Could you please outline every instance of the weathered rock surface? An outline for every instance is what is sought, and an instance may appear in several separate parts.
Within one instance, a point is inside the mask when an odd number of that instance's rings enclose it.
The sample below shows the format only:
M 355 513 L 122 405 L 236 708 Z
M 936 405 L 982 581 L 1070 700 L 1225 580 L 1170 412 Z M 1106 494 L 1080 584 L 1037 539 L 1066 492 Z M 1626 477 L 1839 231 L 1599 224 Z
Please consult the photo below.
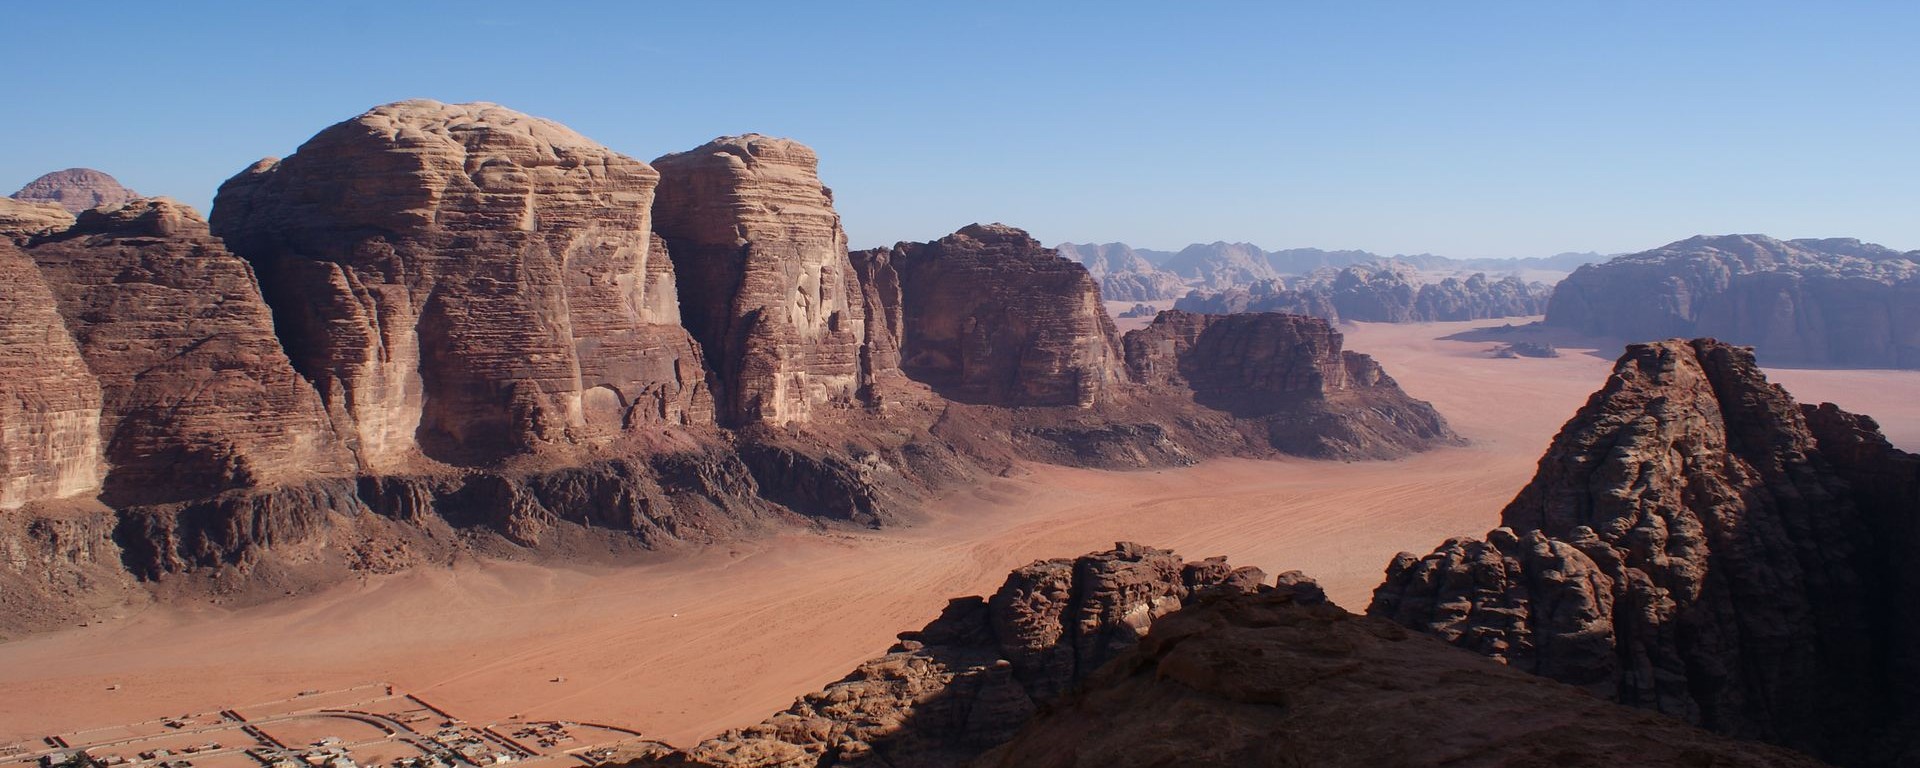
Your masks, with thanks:
M 1082 680 L 1135 644 L 1151 623 L 1201 593 L 1260 589 L 1265 576 L 1254 568 L 1233 569 L 1220 558 L 1183 564 L 1172 552 L 1122 542 L 1113 549 L 1076 558 L 1039 561 L 1014 571 L 992 596 L 953 599 L 939 617 L 918 632 L 905 632 L 887 655 L 870 661 L 820 692 L 806 695 L 759 725 L 722 734 L 685 751 L 659 748 L 626 764 L 635 768 L 658 765 L 789 767 L 814 766 L 883 766 L 909 768 L 957 765 L 1011 738 L 1038 710 L 1062 699 Z M 1308 582 L 1295 587 L 1301 595 L 1316 591 Z
M 1368 612 L 1616 700 L 1684 717 L 1716 731 L 1783 744 L 1847 765 L 1903 765 L 1920 757 L 1920 643 L 1920 585 L 1910 564 L 1920 550 L 1920 457 L 1890 448 L 1871 421 L 1827 405 L 1805 409 L 1764 378 L 1747 349 L 1705 339 L 1630 346 L 1604 388 L 1560 431 L 1533 480 L 1502 513 L 1502 525 L 1483 540 L 1454 538 L 1426 557 L 1403 553 L 1392 562 Z
M 115 506 L 163 503 L 213 495 L 227 490 L 299 483 L 315 477 L 352 475 L 354 468 L 311 387 L 294 372 L 272 331 L 272 320 L 249 267 L 209 234 L 206 223 L 191 209 L 163 197 L 82 212 L 72 229 L 34 241 L 28 251 L 56 299 L 61 316 L 103 397 L 99 428 L 109 472 L 102 499 Z
M 1904 253 L 1850 239 L 1782 241 L 1760 235 L 1699 236 L 1655 249 L 1580 268 L 1559 285 L 1547 310 L 1546 324 L 1635 341 L 1674 337 L 1711 336 L 1753 346 L 1766 363 L 1822 366 L 1920 368 L 1920 252 Z
M 61 317 L 54 296 L 29 256 L 4 242 L 0 247 L 0 334 L 0 511 L 15 509 L 33 500 L 66 498 L 96 492 L 105 473 L 100 426 L 102 402 L 101 390 Z
M 1103 308 L 1098 287 L 1084 268 L 1061 257 L 1020 230 L 997 224 L 973 224 L 932 243 L 898 243 L 886 257 L 898 277 L 903 310 L 902 367 L 910 375 L 954 400 L 1009 406 L 1091 406 L 1108 397 L 1124 379 L 1114 326 Z
M 1355 616 L 1333 605 L 1302 599 L 1293 591 L 1269 589 L 1254 593 L 1214 592 L 1156 621 L 1144 640 L 1083 682 L 1083 691 L 1041 715 L 1008 743 L 970 764 L 979 768 L 1124 768 L 1151 766 L 1239 768 L 1250 766 L 1673 766 L 1815 766 L 1819 762 L 1782 749 L 1734 741 L 1655 714 L 1638 712 L 1593 698 L 1573 688 L 1500 667 L 1378 619 Z
M 0 238 L 15 245 L 25 245 L 31 238 L 65 230 L 73 224 L 74 216 L 56 204 L 50 203 L 17 201 L 10 198 L 0 198 Z
M 1149 327 L 1128 333 L 1124 340 L 1127 367 L 1134 379 L 1155 390 L 1190 390 L 1195 403 L 1264 425 L 1268 444 L 1288 454 L 1330 458 L 1381 458 L 1401 455 L 1458 440 L 1430 404 L 1408 397 L 1370 356 L 1342 349 L 1344 339 L 1327 321 L 1298 315 L 1267 313 L 1204 315 L 1175 310 L 1161 313 Z
M 365 469 L 400 470 L 420 456 L 457 464 L 481 464 L 546 448 L 598 443 L 632 431 L 706 424 L 712 409 L 697 348 L 681 329 L 669 260 L 654 248 L 649 212 L 658 175 L 646 164 L 613 152 L 558 124 L 493 105 L 412 101 L 386 105 L 324 130 L 283 161 L 265 160 L 223 184 L 213 215 L 214 230 L 258 270 L 291 358 L 318 390 Z
M 21 201 L 53 204 L 73 214 L 101 206 L 117 206 L 141 198 L 139 194 L 125 187 L 110 175 L 100 171 L 84 168 L 71 168 L 46 174 L 28 183 L 10 197 Z
M 857 396 L 866 377 L 860 345 L 866 339 L 864 302 L 830 192 L 817 177 L 818 159 L 810 148 L 790 140 L 751 134 L 717 139 L 691 151 L 663 156 L 653 161 L 661 176 L 653 226 L 666 240 L 679 273 L 686 304 L 685 324 L 705 349 L 716 374 L 723 422 L 729 425 L 806 423 L 817 413 L 860 404 Z
M 1464 278 L 1450 277 L 1426 283 L 1404 268 L 1379 264 L 1350 266 L 1339 270 L 1319 270 L 1299 278 L 1265 280 L 1220 291 L 1194 291 L 1176 303 L 1177 309 L 1214 314 L 1265 311 L 1312 315 L 1332 321 L 1393 322 L 1433 322 L 1534 315 L 1542 313 L 1553 288 L 1541 283 L 1528 283 L 1511 276 L 1492 281 L 1482 272 Z
M 1124 243 L 1084 244 L 1062 243 L 1055 248 L 1059 255 L 1083 265 L 1099 284 L 1104 299 L 1111 301 L 1150 301 L 1176 299 L 1186 294 L 1189 289 L 1184 279 L 1172 272 L 1162 269 Z

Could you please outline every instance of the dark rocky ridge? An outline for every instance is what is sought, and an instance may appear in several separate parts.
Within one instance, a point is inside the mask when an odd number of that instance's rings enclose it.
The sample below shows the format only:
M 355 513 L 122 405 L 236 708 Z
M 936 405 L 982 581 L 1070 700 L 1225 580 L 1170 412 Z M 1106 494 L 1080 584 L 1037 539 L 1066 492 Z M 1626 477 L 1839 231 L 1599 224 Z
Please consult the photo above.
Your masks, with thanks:
M 1494 280 L 1479 272 L 1466 278 L 1448 277 L 1435 282 L 1419 282 L 1402 269 L 1390 266 L 1363 265 L 1315 272 L 1294 280 L 1270 279 L 1219 291 L 1194 291 L 1176 302 L 1177 309 L 1212 314 L 1268 311 L 1311 315 L 1332 321 L 1395 322 L 1433 322 L 1534 315 L 1543 313 L 1553 289 L 1542 283 L 1528 283 L 1512 276 Z
M 1547 310 L 1546 324 L 1630 340 L 1711 336 L 1753 346 L 1766 363 L 1820 366 L 1920 368 L 1920 252 L 1904 253 L 1850 239 L 1782 241 L 1760 235 L 1700 236 L 1577 270 L 1560 284 Z
M 1631 346 L 1606 384 L 1557 436 L 1534 479 L 1502 513 L 1502 526 L 1481 539 L 1452 539 L 1426 557 L 1402 553 L 1392 564 L 1368 611 L 1535 673 L 1582 686 L 1602 696 L 1692 720 L 1715 731 L 1788 745 L 1845 765 L 1905 765 L 1920 756 L 1920 586 L 1909 563 L 1920 550 L 1920 457 L 1891 448 L 1871 420 L 1829 406 L 1799 406 L 1761 374 L 1749 350 L 1705 339 Z

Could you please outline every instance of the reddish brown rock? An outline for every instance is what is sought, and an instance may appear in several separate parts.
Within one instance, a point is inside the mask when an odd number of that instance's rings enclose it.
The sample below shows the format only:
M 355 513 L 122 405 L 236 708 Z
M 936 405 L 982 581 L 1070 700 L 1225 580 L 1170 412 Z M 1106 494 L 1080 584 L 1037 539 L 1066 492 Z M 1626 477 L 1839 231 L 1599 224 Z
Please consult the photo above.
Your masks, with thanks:
M 1817 766 L 1818 761 L 1782 749 L 1734 741 L 1655 714 L 1622 708 L 1568 687 L 1498 666 L 1378 619 L 1354 616 L 1334 605 L 1303 599 L 1293 590 L 1267 590 L 1253 593 L 1213 593 L 1157 620 L 1145 639 L 1083 682 L 1082 692 L 1039 716 L 1008 743 L 969 764 L 978 768 L 1094 768 L 1300 766 L 1655 766 L 1676 768 Z
M 56 297 L 60 312 L 105 400 L 100 427 L 111 472 L 106 479 L 105 500 L 114 505 L 161 503 L 214 495 L 231 489 L 298 483 L 316 477 L 351 475 L 354 468 L 310 386 L 294 372 L 272 331 L 272 320 L 250 269 L 209 234 L 205 222 L 187 207 L 161 197 L 81 213 L 74 228 L 34 242 L 28 251 Z
M 912 377 L 932 385 L 942 396 L 966 402 L 1014 406 L 1091 406 L 1110 397 L 1124 379 L 1113 325 L 1103 308 L 1098 287 L 1084 268 L 1041 246 L 1023 231 L 1002 225 L 973 225 L 932 243 L 899 243 L 885 257 L 898 275 L 903 312 L 902 367 Z
M 1154 619 L 1173 611 L 1195 595 L 1221 590 L 1257 589 L 1264 578 L 1256 569 L 1231 569 L 1218 559 L 1183 565 L 1174 553 L 1122 542 L 1114 549 L 1072 559 L 1039 561 L 1014 571 L 994 596 L 954 599 L 939 617 L 918 632 L 905 632 L 887 655 L 864 663 L 848 676 L 755 726 L 729 732 L 687 750 L 657 749 L 627 765 L 756 766 L 885 766 L 911 768 L 958 765 L 1013 736 L 1037 710 L 1061 699 L 1079 681 L 1136 643 Z
M 1343 336 L 1319 318 L 1271 313 L 1204 315 L 1175 310 L 1161 313 L 1150 326 L 1125 336 L 1126 364 L 1133 379 L 1154 390 L 1191 392 L 1195 403 L 1262 425 L 1271 448 L 1290 454 L 1334 458 L 1387 458 L 1457 441 L 1441 416 L 1427 403 L 1408 397 L 1370 356 L 1342 349 Z
M 847 257 L 846 239 L 828 189 L 820 183 L 814 151 L 794 141 L 750 134 L 717 139 L 691 151 L 662 156 L 652 163 L 661 172 L 653 226 L 667 242 L 680 277 L 686 326 L 701 343 L 716 373 L 722 421 L 728 425 L 805 423 L 822 414 L 860 404 L 858 396 L 866 378 L 861 347 L 866 337 L 863 293 Z
M 493 105 L 410 101 L 383 106 L 322 131 L 286 160 L 264 161 L 223 185 L 213 216 L 215 230 L 258 269 L 294 364 L 312 380 L 364 466 L 380 472 L 406 467 L 418 455 L 456 463 L 483 463 L 544 448 L 598 442 L 642 428 L 696 426 L 711 420 L 698 349 L 677 325 L 679 307 L 667 258 L 654 250 L 649 214 L 657 174 L 644 163 L 612 152 L 557 124 Z
M 0 333 L 0 511 L 15 509 L 30 501 L 71 497 L 97 491 L 106 470 L 100 432 L 102 393 L 59 313 L 56 300 L 30 257 L 4 242 L 0 245 Z
M 11 196 L 20 201 L 54 204 L 72 214 L 102 206 L 117 206 L 140 198 L 139 194 L 125 187 L 110 175 L 100 171 L 84 168 L 71 168 L 46 174 L 30 182 Z
M 1920 757 L 1920 664 L 1915 664 L 1920 595 L 1910 562 L 1920 551 L 1920 458 L 1892 449 L 1866 419 L 1827 406 L 1804 410 L 1761 374 L 1750 350 L 1705 339 L 1630 346 L 1604 388 L 1560 431 L 1531 482 L 1502 513 L 1503 526 L 1482 541 L 1455 538 L 1426 558 L 1402 553 L 1392 564 L 1368 611 L 1506 661 L 1514 667 L 1577 684 L 1621 702 L 1688 718 L 1716 731 L 1793 746 L 1845 765 L 1895 765 Z
M 34 237 L 47 235 L 64 230 L 73 224 L 74 216 L 54 203 L 26 202 L 0 197 L 0 239 L 15 245 L 24 245 Z

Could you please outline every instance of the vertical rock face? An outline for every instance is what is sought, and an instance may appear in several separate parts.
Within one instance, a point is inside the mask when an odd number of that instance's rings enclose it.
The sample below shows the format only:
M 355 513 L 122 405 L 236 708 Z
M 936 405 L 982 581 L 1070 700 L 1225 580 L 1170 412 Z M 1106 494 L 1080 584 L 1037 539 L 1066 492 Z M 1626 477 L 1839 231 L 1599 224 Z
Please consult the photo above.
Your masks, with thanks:
M 1011 738 L 1041 707 L 1057 701 L 1107 661 L 1131 649 L 1155 618 L 1177 610 L 1197 593 L 1261 590 L 1265 576 L 1256 568 L 1229 568 L 1222 557 L 1184 564 L 1173 552 L 1122 542 L 1112 549 L 1075 558 L 1039 561 L 1012 572 L 994 596 L 953 599 L 939 617 L 918 632 L 905 632 L 887 655 L 866 662 L 848 676 L 755 726 L 726 733 L 686 751 L 660 750 L 630 763 L 630 768 L 659 765 L 788 767 L 869 765 L 914 768 L 957 765 Z M 1309 580 L 1293 588 L 1303 596 L 1318 593 Z
M 1175 310 L 1161 313 L 1150 327 L 1128 333 L 1124 340 L 1126 365 L 1134 380 L 1161 390 L 1190 389 L 1196 403 L 1264 424 L 1272 448 L 1298 455 L 1351 458 L 1396 456 L 1456 440 L 1442 417 L 1427 403 L 1408 397 L 1370 356 L 1342 349 L 1343 338 L 1325 319 L 1273 313 L 1204 315 Z
M 29 257 L 5 242 L 0 244 L 0 344 L 0 510 L 16 509 L 31 500 L 77 496 L 98 490 L 105 471 L 100 430 L 102 398 L 100 388 L 59 314 L 55 298 Z
M 140 198 L 139 194 L 125 187 L 110 175 L 97 170 L 82 168 L 71 168 L 44 175 L 30 182 L 12 195 L 14 199 L 27 202 L 50 203 L 74 214 L 100 206 L 117 206 Z
M 1546 324 L 1632 340 L 1709 335 L 1754 346 L 1766 362 L 1814 365 L 1920 368 L 1920 253 L 1904 253 L 1850 239 L 1811 239 L 1783 241 L 1760 235 L 1699 236 L 1646 252 L 1617 257 L 1605 263 L 1581 267 L 1559 285 L 1547 310 Z
M 898 275 L 904 309 L 903 368 L 910 375 L 933 386 L 941 394 L 960 401 L 1015 406 L 1090 406 L 1108 397 L 1123 380 L 1114 326 L 1103 308 L 1098 287 L 1083 267 L 1060 257 L 1015 227 L 974 224 L 936 242 L 896 244 L 888 258 Z
M 211 236 L 203 219 L 186 207 L 161 197 L 82 213 L 73 229 L 35 241 L 29 252 L 57 299 L 59 310 L 104 398 L 104 417 L 99 423 L 111 472 L 106 479 L 106 501 L 117 505 L 162 503 L 210 495 L 229 489 L 296 482 L 315 476 L 351 474 L 353 467 L 310 386 L 293 371 L 272 332 L 271 317 L 249 267 Z
M 412 101 L 386 105 L 324 130 L 283 161 L 264 161 L 224 184 L 214 208 L 213 229 L 258 270 L 294 363 L 316 386 L 366 468 L 397 469 L 419 455 L 455 463 L 482 463 L 544 447 L 600 441 L 643 425 L 696 425 L 709 421 L 711 408 L 697 348 L 679 327 L 672 269 L 651 238 L 650 211 L 657 174 L 644 163 L 612 152 L 557 124 L 492 105 Z
M 670 247 L 688 309 L 683 318 L 716 370 L 721 420 L 728 425 L 804 423 L 829 410 L 856 404 L 863 377 L 861 345 L 866 336 L 862 290 L 849 263 L 845 239 L 830 191 L 819 182 L 817 157 L 808 147 L 789 140 L 751 134 L 717 139 L 693 150 L 655 159 L 661 177 L 653 225 Z
M 1484 540 L 1452 539 L 1426 558 L 1402 553 L 1391 565 L 1369 611 L 1538 673 L 1584 686 L 1625 703 L 1683 716 L 1719 731 L 1793 746 L 1848 765 L 1892 764 L 1920 756 L 1913 726 L 1920 709 L 1920 675 L 1915 674 L 1916 587 L 1911 561 L 1920 551 L 1920 458 L 1890 448 L 1868 421 L 1827 406 L 1804 410 L 1760 373 L 1749 350 L 1703 339 L 1631 346 L 1607 383 L 1559 433 L 1533 480 L 1502 513 L 1503 525 Z

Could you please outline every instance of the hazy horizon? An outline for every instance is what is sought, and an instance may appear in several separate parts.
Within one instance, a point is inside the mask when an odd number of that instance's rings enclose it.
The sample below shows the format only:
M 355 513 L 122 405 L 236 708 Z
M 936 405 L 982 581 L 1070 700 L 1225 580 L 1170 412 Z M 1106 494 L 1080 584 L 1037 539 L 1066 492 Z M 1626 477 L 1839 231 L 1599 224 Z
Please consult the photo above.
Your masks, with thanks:
M 173 196 L 205 211 L 219 182 L 264 156 L 285 156 L 317 131 L 379 104 L 409 98 L 494 102 L 568 125 L 615 150 L 645 160 L 745 131 L 793 137 L 815 148 L 855 248 L 935 238 L 974 221 L 1020 225 L 1044 242 L 1117 242 L 1162 250 L 1215 241 L 1473 258 L 1642 251 L 1696 234 L 1762 233 L 1782 238 L 1853 237 L 1903 250 L 1920 248 L 1919 108 L 1894 73 L 1915 71 L 1920 54 L 1907 40 L 1920 6 L 1753 4 L 1731 9 L 1632 3 L 1600 7 L 1343 5 L 1336 8 L 1245 5 L 1104 8 L 1092 12 L 987 4 L 962 8 L 744 5 L 685 8 L 553 4 L 535 16 L 512 4 L 331 4 L 325 8 L 190 2 L 133 20 L 77 7 L 15 8 L 6 60 L 19 77 L 17 103 L 35 107 L 0 128 L 13 150 L 0 163 L 0 184 L 7 192 L 48 171 L 74 166 L 102 169 L 144 194 Z

